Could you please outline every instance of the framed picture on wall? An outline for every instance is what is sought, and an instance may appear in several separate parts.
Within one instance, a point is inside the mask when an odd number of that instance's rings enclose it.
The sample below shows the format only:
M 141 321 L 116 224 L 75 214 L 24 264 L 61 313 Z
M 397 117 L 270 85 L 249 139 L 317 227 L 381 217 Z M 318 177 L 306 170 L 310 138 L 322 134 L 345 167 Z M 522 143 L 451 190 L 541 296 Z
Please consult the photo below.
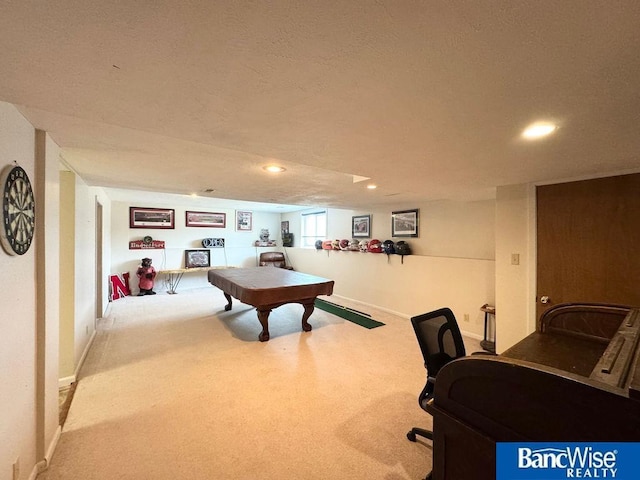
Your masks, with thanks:
M 186 211 L 185 225 L 188 227 L 198 227 L 221 228 L 225 228 L 226 224 L 226 213 L 202 212 Z
M 199 249 L 197 250 L 185 250 L 185 268 L 210 267 L 210 250 L 205 250 Z
M 147 228 L 170 229 L 175 229 L 175 213 L 174 209 L 145 208 L 137 207 L 130 207 L 130 228 Z
M 236 211 L 236 231 L 252 231 L 252 212 L 248 211 Z
M 392 237 L 418 237 L 419 231 L 419 209 L 411 209 L 413 210 L 396 211 L 392 213 Z
M 371 235 L 371 215 L 362 215 L 358 216 L 352 216 L 352 236 L 355 238 L 369 238 Z

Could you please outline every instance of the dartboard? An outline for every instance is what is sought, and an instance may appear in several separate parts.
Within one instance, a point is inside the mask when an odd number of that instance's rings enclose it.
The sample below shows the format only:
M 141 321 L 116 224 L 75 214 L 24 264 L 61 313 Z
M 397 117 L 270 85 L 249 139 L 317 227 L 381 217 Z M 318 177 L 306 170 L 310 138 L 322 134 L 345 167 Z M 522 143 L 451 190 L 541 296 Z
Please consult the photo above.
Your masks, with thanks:
M 27 174 L 24 169 L 18 166 L 9 166 L 2 172 L 1 181 L 3 188 L 3 225 L 0 237 L 3 248 L 11 255 L 23 255 L 28 251 L 34 235 L 35 223 L 35 202 L 32 187 Z

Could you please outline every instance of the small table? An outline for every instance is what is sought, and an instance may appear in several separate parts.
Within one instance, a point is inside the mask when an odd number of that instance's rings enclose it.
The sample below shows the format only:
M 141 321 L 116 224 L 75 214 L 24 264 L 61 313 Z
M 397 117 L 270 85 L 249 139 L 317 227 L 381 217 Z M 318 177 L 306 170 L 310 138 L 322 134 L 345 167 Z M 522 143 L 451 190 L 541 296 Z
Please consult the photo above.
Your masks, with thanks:
M 251 268 L 242 268 L 211 270 L 208 274 L 209 282 L 223 291 L 228 303 L 225 307 L 225 312 L 232 309 L 232 296 L 242 302 L 256 307 L 258 318 L 262 326 L 262 331 L 258 337 L 261 342 L 269 340 L 268 318 L 271 310 L 288 303 L 299 303 L 305 308 L 302 317 L 302 331 L 309 331 L 313 328 L 307 321 L 314 309 L 314 301 L 318 295 L 331 295 L 333 291 L 334 281 L 320 277 L 281 268 L 267 267 L 253 267 Z
M 495 307 L 488 304 L 484 304 L 480 309 L 481 311 L 485 313 L 484 324 L 484 339 L 480 343 L 481 348 L 491 353 L 495 353 L 495 341 L 488 340 L 488 329 L 489 315 L 495 315 Z
M 191 272 L 195 272 L 208 271 L 214 269 L 230 268 L 232 267 L 218 266 L 214 266 L 212 267 L 201 267 L 185 268 L 169 270 L 161 270 L 156 273 L 166 275 L 166 280 L 169 287 L 167 293 L 172 294 L 177 294 L 177 288 L 184 273 Z

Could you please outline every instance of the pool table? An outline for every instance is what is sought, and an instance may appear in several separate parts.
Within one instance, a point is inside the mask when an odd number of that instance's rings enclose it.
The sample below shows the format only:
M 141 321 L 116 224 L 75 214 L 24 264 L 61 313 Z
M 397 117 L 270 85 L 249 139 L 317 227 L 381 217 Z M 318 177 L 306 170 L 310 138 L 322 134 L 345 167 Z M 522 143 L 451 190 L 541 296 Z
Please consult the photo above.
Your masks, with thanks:
M 258 337 L 261 342 L 269 340 L 268 318 L 271 311 L 279 306 L 289 303 L 300 303 L 304 308 L 302 319 L 302 331 L 309 331 L 313 328 L 307 321 L 313 311 L 315 298 L 319 295 L 331 295 L 333 291 L 334 281 L 324 278 L 281 268 L 266 266 L 267 267 L 234 268 L 211 270 L 207 273 L 209 282 L 223 291 L 228 303 L 225 307 L 225 312 L 232 309 L 232 296 L 242 302 L 256 307 L 258 318 L 262 326 L 262 331 Z

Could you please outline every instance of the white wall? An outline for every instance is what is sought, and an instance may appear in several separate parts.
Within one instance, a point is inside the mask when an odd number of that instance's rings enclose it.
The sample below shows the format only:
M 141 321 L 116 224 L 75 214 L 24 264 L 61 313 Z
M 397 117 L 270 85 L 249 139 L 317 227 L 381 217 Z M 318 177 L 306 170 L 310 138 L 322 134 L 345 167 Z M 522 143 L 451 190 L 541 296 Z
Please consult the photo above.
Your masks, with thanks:
M 59 228 L 60 214 L 59 196 L 60 190 L 58 165 L 59 161 L 60 149 L 44 131 L 37 131 L 37 158 L 38 192 L 41 201 L 38 202 L 37 225 L 39 232 L 36 237 L 38 269 L 38 320 L 39 364 L 37 368 L 38 383 L 42 391 L 38 396 L 38 416 L 39 427 L 37 451 L 37 460 L 46 457 L 47 461 L 51 458 L 55 444 L 60 433 L 58 407 L 59 349 L 59 250 L 60 232 Z
M 43 465 L 46 454 L 50 454 L 57 437 L 58 394 L 57 383 L 58 368 L 57 359 L 57 242 L 57 162 L 58 148 L 49 138 L 40 133 L 36 143 L 36 131 L 12 105 L 0 102 L 0 147 L 1 169 L 15 161 L 28 172 L 36 197 L 36 228 L 34 242 L 23 256 L 10 256 L 0 249 L 0 268 L 3 286 L 0 290 L 0 382 L 0 479 L 13 479 L 13 463 L 19 460 L 21 479 L 34 478 L 39 465 Z
M 330 251 L 296 248 L 286 248 L 287 256 L 295 269 L 335 280 L 334 294 L 343 297 L 381 308 L 401 316 L 408 317 L 446 306 L 450 307 L 455 313 L 463 332 L 476 338 L 481 338 L 484 326 L 484 315 L 478 309 L 485 303 L 493 303 L 494 293 L 494 261 L 484 260 L 413 255 L 405 257 L 403 264 L 399 256 L 393 255 L 388 258 L 385 254 L 378 254 L 342 251 Z
M 102 212 L 103 216 L 102 223 L 102 267 L 103 279 L 101 297 L 102 295 L 102 308 L 101 317 L 107 311 L 109 303 L 109 291 L 108 276 L 111 271 L 111 260 L 112 256 L 111 249 L 111 215 L 112 203 L 105 193 L 103 189 L 95 188 L 90 190 L 95 196 L 95 202 L 99 202 L 102 206 Z
M 202 242 L 203 238 L 225 238 L 225 248 L 211 248 L 211 266 L 232 266 L 245 267 L 257 265 L 257 257 L 264 248 L 256 248 L 253 244 L 259 237 L 261 228 L 269 229 L 270 239 L 277 239 L 280 246 L 280 214 L 256 211 L 253 212 L 253 231 L 235 231 L 235 210 L 216 207 L 216 200 L 212 198 L 210 206 L 203 209 L 201 204 L 196 207 L 190 206 L 189 197 L 185 197 L 183 203 L 131 205 L 121 202 L 111 202 L 111 264 L 105 272 L 109 274 L 120 274 L 128 271 L 131 276 L 131 288 L 134 295 L 138 292 L 138 280 L 135 273 L 142 258 L 150 257 L 157 271 L 184 268 L 184 251 L 190 249 L 203 249 Z M 175 210 L 175 229 L 165 229 L 129 228 L 129 208 L 132 206 L 143 208 L 169 208 Z M 208 211 L 226 214 L 226 228 L 185 227 L 185 211 Z M 177 290 L 209 286 L 206 272 L 185 273 Z M 140 240 L 147 235 L 165 242 L 165 249 L 129 250 L 129 241 Z M 162 293 L 167 291 L 163 275 L 158 275 L 154 291 Z M 272 247 L 267 250 L 277 250 Z
M 389 239 L 395 242 L 402 240 L 408 241 L 415 255 L 495 260 L 495 200 L 484 200 L 472 202 L 438 201 L 394 209 L 394 210 L 419 209 L 419 238 L 407 238 L 391 237 L 391 209 L 374 209 L 366 211 L 339 209 L 328 209 L 328 239 L 352 239 L 352 217 L 356 215 L 372 215 L 371 229 L 372 237 L 383 241 Z M 294 234 L 294 246 L 299 246 L 301 230 L 300 212 L 282 214 L 282 219 L 290 221 L 290 232 Z M 317 211 L 317 208 L 303 211 Z
M 61 248 L 60 349 L 60 385 L 67 385 L 76 380 L 94 334 L 96 323 L 96 268 L 97 262 L 96 239 L 96 202 L 100 201 L 103 206 L 103 272 L 110 269 L 110 231 L 110 202 L 102 189 L 88 186 L 80 177 L 69 171 L 60 171 L 62 201 L 64 205 L 61 213 L 63 238 Z M 108 284 L 105 273 L 102 287 L 103 311 L 108 303 Z
M 96 314 L 96 278 L 95 273 L 96 261 L 96 196 L 100 189 L 89 187 L 80 177 L 76 176 L 75 189 L 76 200 L 75 205 L 75 305 L 74 334 L 74 363 L 77 374 L 95 330 Z
M 60 260 L 59 297 L 59 373 L 62 383 L 71 384 L 75 379 L 75 267 L 75 205 L 76 201 L 75 190 L 76 186 L 75 173 L 68 171 L 59 171 L 60 195 L 59 201 L 60 207 L 60 235 L 59 256 Z
M 502 352 L 535 330 L 535 272 L 536 268 L 535 189 L 533 185 L 512 185 L 498 188 L 496 200 L 496 230 L 499 234 L 496 240 L 496 352 Z M 511 257 L 514 253 L 519 255 L 519 265 L 512 265 Z
M 2 367 L 0 371 L 0 409 L 2 417 L 2 447 L 0 451 L 0 478 L 11 479 L 12 466 L 18 457 L 24 468 L 36 463 L 35 387 L 36 333 L 35 250 L 33 246 L 22 256 L 10 256 L 0 249 L 0 269 L 3 286 L 0 290 L 0 360 Z M 0 102 L 0 156 L 2 169 L 16 161 L 26 171 L 33 183 L 35 177 L 34 148 L 35 130 L 17 111 L 12 105 Z
M 391 210 L 357 211 L 338 209 L 328 209 L 328 239 L 351 239 L 352 216 L 372 214 L 372 237 L 383 241 L 387 239 L 408 241 L 414 254 L 403 259 L 396 255 L 388 257 L 383 254 L 335 251 L 320 251 L 298 248 L 301 228 L 300 212 L 283 214 L 282 219 L 290 222 L 290 232 L 294 234 L 294 248 L 286 248 L 287 256 L 295 269 L 335 280 L 334 294 L 379 307 L 406 317 L 445 306 L 452 308 L 464 333 L 480 339 L 484 332 L 484 314 L 478 309 L 485 303 L 495 304 L 494 226 L 495 222 L 495 202 L 491 200 L 475 202 L 440 201 L 394 209 L 399 210 L 420 208 L 419 238 L 391 238 Z

